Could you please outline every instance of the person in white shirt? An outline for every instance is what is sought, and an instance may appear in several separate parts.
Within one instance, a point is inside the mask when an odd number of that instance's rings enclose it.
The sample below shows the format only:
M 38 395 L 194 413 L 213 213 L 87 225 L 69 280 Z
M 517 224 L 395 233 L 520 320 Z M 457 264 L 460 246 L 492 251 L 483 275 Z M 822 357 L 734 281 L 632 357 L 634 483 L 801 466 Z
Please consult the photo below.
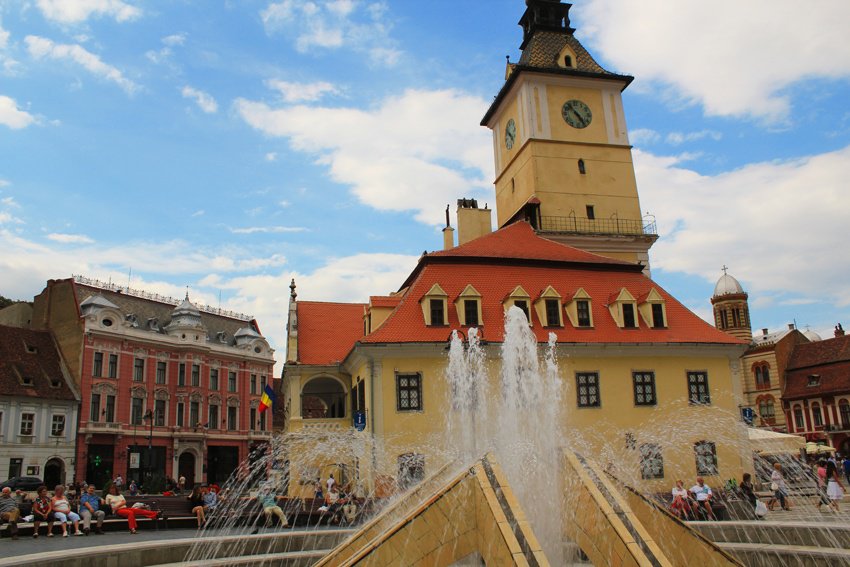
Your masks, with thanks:
M 685 519 L 690 509 L 688 490 L 684 489 L 682 480 L 677 480 L 676 483 L 671 492 L 673 497 L 671 508 L 674 514 L 681 519 Z
M 326 480 L 328 494 L 330 492 L 336 481 L 335 480 L 333 474 L 330 474 L 330 475 L 327 481 Z
M 690 490 L 697 502 L 697 506 L 705 509 L 710 519 L 716 520 L 712 510 L 711 504 L 712 492 L 709 486 L 704 483 L 704 480 L 702 476 L 696 478 L 697 484 L 691 487 Z

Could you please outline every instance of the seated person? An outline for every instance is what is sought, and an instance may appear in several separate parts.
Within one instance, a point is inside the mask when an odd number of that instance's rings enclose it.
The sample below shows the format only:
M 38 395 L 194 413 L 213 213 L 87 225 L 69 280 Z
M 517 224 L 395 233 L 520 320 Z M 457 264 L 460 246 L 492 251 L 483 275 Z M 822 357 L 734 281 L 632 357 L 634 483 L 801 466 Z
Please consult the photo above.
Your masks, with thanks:
M 55 518 L 60 523 L 63 537 L 68 537 L 67 523 L 73 523 L 76 536 L 82 536 L 83 534 L 79 527 L 80 516 L 76 513 L 72 511 L 70 503 L 65 495 L 65 488 L 61 485 L 57 485 L 54 491 L 54 495 L 51 501 L 53 513 Z
M 687 489 L 684 489 L 682 480 L 677 480 L 675 485 L 671 491 L 673 499 L 671 505 L 671 509 L 676 516 L 681 519 L 684 520 L 691 511 L 690 497 Z
M 95 534 L 103 534 L 102 527 L 105 516 L 105 512 L 100 509 L 101 505 L 101 499 L 95 493 L 95 485 L 88 485 L 85 492 L 81 495 L 80 513 L 83 520 L 83 531 L 87 536 L 90 532 L 90 526 L 93 516 L 96 521 L 96 525 Z
M 53 537 L 53 526 L 55 518 L 53 511 L 51 499 L 48 495 L 46 486 L 40 486 L 37 490 L 37 496 L 33 503 L 32 511 L 33 517 L 33 538 L 38 538 L 40 525 L 43 521 L 47 523 L 47 537 Z
M 265 525 L 268 525 L 272 515 L 275 515 L 279 520 L 281 529 L 289 527 L 285 514 L 279 505 L 278 506 L 276 496 L 269 487 L 263 487 L 257 497 L 263 509 L 263 513 L 265 517 Z M 254 534 L 258 533 L 258 527 L 251 533 Z
M 199 485 L 196 485 L 188 498 L 192 507 L 192 514 L 196 515 L 198 529 L 200 528 L 205 524 L 204 505 L 204 497 L 206 494 L 206 488 Z
M 109 490 L 109 494 L 105 497 L 105 502 L 115 514 L 127 519 L 131 535 L 137 533 L 137 517 L 143 517 L 153 519 L 159 517 L 159 512 L 140 508 L 132 508 L 127 506 L 126 499 L 120 492 L 117 485 L 113 484 Z
M 0 494 L 0 522 L 9 522 L 9 529 L 12 539 L 18 539 L 18 528 L 17 523 L 20 516 L 20 511 L 15 500 L 11 494 L 11 488 L 5 486 Z
M 703 477 L 699 476 L 696 478 L 697 483 L 689 489 L 697 502 L 697 508 L 705 510 L 709 518 L 716 521 L 711 505 L 712 491 L 705 483 Z
M 748 473 L 743 473 L 742 481 L 739 486 L 739 491 L 742 497 L 753 506 L 755 506 L 757 500 L 750 474 Z

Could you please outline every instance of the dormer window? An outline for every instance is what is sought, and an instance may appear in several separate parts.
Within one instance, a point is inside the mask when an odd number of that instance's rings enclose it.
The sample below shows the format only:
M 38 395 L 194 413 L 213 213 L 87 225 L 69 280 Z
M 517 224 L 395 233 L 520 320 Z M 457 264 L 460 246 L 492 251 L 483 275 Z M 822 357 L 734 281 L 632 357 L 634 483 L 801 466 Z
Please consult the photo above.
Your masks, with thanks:
M 577 328 L 593 328 L 593 323 L 591 305 L 591 300 L 589 295 L 583 288 L 579 288 L 575 293 L 570 301 L 566 305 L 566 312 L 571 324 Z
M 570 69 L 575 69 L 576 56 L 575 52 L 567 45 L 561 50 L 557 59 L 557 63 L 560 67 Z
M 572 57 L 569 55 L 565 55 L 564 58 L 564 66 L 567 67 L 572 67 L 573 65 L 572 61 Z
M 25 348 L 27 353 L 33 354 L 37 354 L 38 353 L 38 349 L 34 346 L 27 343 L 25 343 Z
M 664 297 L 653 287 L 649 292 L 640 298 L 638 302 L 640 314 L 647 326 L 656 329 L 667 328 L 666 304 Z
M 563 325 L 561 296 L 552 286 L 548 286 L 540 295 L 538 299 L 535 303 L 538 319 L 543 322 L 546 327 L 562 327 Z
M 506 313 L 513 305 L 523 311 L 530 326 L 531 324 L 530 306 L 531 300 L 530 295 L 526 292 L 522 286 L 517 286 L 505 299 L 503 302 L 503 306 Z
M 447 311 L 447 294 L 438 284 L 434 284 L 431 288 L 420 301 L 422 307 L 425 324 L 429 326 L 444 326 L 448 324 Z
M 462 326 L 477 327 L 483 325 L 481 294 L 471 285 L 467 285 L 458 297 L 455 302 L 458 318 Z
M 808 376 L 808 381 L 807 386 L 810 387 L 816 387 L 820 385 L 820 375 L 818 374 L 812 374 Z
M 612 295 L 609 299 L 609 310 L 619 328 L 629 329 L 638 328 L 637 313 L 637 303 L 634 297 L 624 287 L 617 293 Z

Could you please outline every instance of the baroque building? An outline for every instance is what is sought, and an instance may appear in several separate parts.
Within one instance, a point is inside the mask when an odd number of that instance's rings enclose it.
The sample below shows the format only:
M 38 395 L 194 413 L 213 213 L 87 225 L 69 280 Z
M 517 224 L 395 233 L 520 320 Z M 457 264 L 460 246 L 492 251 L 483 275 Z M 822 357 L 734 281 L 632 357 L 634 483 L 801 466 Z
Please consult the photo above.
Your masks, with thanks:
M 36 331 L 19 327 L 0 326 L 0 424 L 0 478 L 4 479 L 19 476 L 39 477 L 50 487 L 72 480 L 75 463 L 76 429 L 80 404 L 79 392 L 65 364 L 53 335 L 50 331 Z
M 75 478 L 100 485 L 118 474 L 144 482 L 154 478 L 186 476 L 187 484 L 224 481 L 252 451 L 269 442 L 272 426 L 265 414 L 257 411 L 264 386 L 273 378 L 274 353 L 253 318 L 219 309 L 201 308 L 185 297 L 182 301 L 77 276 L 71 279 L 51 280 L 34 301 L 32 326 L 54 331 L 82 400 L 78 433 Z

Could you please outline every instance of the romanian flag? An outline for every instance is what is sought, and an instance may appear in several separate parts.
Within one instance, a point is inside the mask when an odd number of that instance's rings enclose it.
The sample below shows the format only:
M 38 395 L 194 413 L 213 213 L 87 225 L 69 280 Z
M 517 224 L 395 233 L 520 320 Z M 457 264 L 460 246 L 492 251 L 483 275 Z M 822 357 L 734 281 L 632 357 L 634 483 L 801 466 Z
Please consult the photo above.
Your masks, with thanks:
M 272 406 L 276 398 L 274 391 L 270 384 L 267 384 L 264 389 L 263 394 L 260 401 L 259 410 L 260 413 L 264 412 Z

